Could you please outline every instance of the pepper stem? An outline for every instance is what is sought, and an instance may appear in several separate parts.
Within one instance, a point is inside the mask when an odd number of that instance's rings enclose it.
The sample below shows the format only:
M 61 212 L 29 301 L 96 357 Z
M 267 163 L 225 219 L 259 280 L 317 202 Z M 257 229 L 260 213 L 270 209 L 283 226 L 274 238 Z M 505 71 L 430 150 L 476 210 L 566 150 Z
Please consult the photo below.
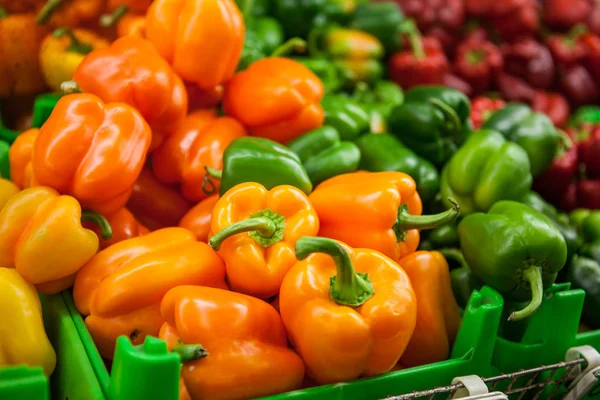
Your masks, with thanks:
M 250 237 L 263 247 L 268 247 L 282 240 L 284 235 L 285 227 L 285 218 L 269 209 L 265 209 L 251 215 L 246 220 L 240 221 L 229 226 L 213 236 L 209 239 L 208 244 L 214 249 L 218 251 L 222 245 L 223 241 L 232 236 L 240 233 L 247 232 Z
M 523 271 L 523 278 L 529 283 L 532 294 L 532 301 L 523 309 L 518 311 L 512 312 L 508 318 L 509 321 L 518 321 L 529 317 L 535 313 L 538 310 L 542 303 L 543 293 L 543 284 L 541 267 L 531 266 Z
M 436 98 L 432 98 L 428 101 L 443 114 L 447 123 L 447 129 L 455 134 L 459 134 L 462 129 L 462 123 L 455 110 L 441 100 Z
M 293 52 L 298 52 L 302 53 L 306 51 L 307 45 L 306 41 L 300 38 L 296 37 L 297 38 L 291 38 L 276 49 L 275 49 L 271 55 L 271 57 L 278 57 L 285 56 Z
M 0 20 L 6 18 L 8 15 L 8 13 L 4 7 L 0 6 Z
M 396 235 L 398 242 L 404 241 L 407 231 L 411 229 L 417 229 L 421 230 L 426 229 L 432 229 L 452 221 L 457 218 L 460 213 L 460 209 L 459 205 L 455 200 L 448 198 L 448 202 L 452 203 L 453 207 L 443 212 L 432 215 L 420 215 L 416 216 L 410 214 L 407 206 L 403 204 L 399 207 L 397 219 L 392 228 Z
M 408 35 L 414 57 L 419 60 L 425 58 L 425 53 L 421 39 L 421 36 L 415 23 L 413 20 L 406 20 L 401 24 L 400 28 L 400 32 Z
M 103 240 L 107 240 L 111 239 L 113 234 L 111 226 L 105 217 L 98 213 L 93 211 L 87 210 L 82 211 L 81 220 L 83 222 L 88 222 L 93 223 L 100 228 L 100 235 Z
M 221 180 L 222 178 L 222 170 L 215 169 L 207 166 L 204 167 L 206 173 L 203 179 L 201 188 L 204 193 L 208 195 L 214 194 L 217 188 L 215 184 L 212 179 Z
M 313 253 L 323 253 L 332 257 L 336 266 L 337 274 L 330 278 L 330 286 L 329 291 L 331 299 L 338 304 L 354 307 L 359 307 L 375 294 L 374 289 L 367 273 L 357 273 L 347 252 L 337 241 L 328 238 L 304 236 L 297 241 L 295 247 L 296 259 L 303 260 Z
M 80 89 L 75 81 L 71 80 L 72 81 L 68 81 L 62 82 L 60 87 L 63 93 L 65 94 L 82 93 L 82 90 Z
M 177 344 L 172 348 L 171 352 L 179 354 L 181 362 L 185 362 L 197 360 L 201 359 L 205 357 L 209 354 L 203 346 L 198 344 Z
M 442 254 L 447 260 L 453 260 L 459 263 L 460 267 L 463 267 L 468 268 L 468 265 L 461 251 L 455 248 L 445 248 L 441 249 L 435 250 Z
M 71 44 L 67 47 L 67 51 L 72 52 L 78 53 L 84 55 L 89 54 L 94 48 L 90 44 L 79 41 L 71 29 L 67 28 L 59 28 L 54 31 L 52 35 L 56 38 L 60 38 L 66 35 L 70 40 Z
M 117 23 L 123 16 L 129 12 L 129 8 L 125 5 L 121 4 L 110 14 L 104 14 L 100 16 L 99 23 L 100 26 L 105 28 L 112 27 L 117 24 Z
M 47 0 L 47 1 L 41 10 L 36 17 L 36 22 L 41 25 L 46 23 L 50 18 L 55 11 L 63 4 L 63 0 Z

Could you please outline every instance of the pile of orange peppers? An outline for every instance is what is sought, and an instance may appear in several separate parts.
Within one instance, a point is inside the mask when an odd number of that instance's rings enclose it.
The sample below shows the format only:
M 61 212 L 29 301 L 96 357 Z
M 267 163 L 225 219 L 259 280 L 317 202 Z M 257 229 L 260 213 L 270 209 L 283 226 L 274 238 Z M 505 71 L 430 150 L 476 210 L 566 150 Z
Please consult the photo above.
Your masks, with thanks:
M 50 294 L 69 289 L 103 358 L 112 359 L 117 338 L 125 334 L 136 345 L 150 335 L 164 339 L 171 350 L 182 354 L 181 399 L 246 399 L 281 393 L 306 387 L 346 381 L 446 359 L 460 324 L 460 313 L 452 292 L 447 261 L 439 252 L 418 251 L 419 230 L 454 220 L 460 211 L 455 207 L 435 217 L 422 215 L 422 204 L 413 178 L 401 172 L 352 172 L 324 180 L 309 194 L 289 184 L 270 187 L 252 181 L 236 184 L 221 195 L 208 193 L 203 186 L 209 169 L 223 169 L 223 154 L 234 139 L 251 136 L 282 142 L 322 126 L 324 117 L 319 101 L 323 91 L 319 78 L 299 62 L 276 56 L 261 60 L 260 67 L 237 73 L 245 35 L 244 18 L 234 0 L 60 0 L 16 2 L 0 0 L 4 16 L 0 20 L 0 71 L 11 78 L 0 81 L 0 97 L 27 95 L 48 88 L 67 91 L 42 127 L 21 133 L 9 150 L 11 181 L 0 180 L 0 268 L 12 268 L 41 293 Z M 106 28 L 91 28 L 99 17 Z M 224 98 L 226 115 L 218 108 Z

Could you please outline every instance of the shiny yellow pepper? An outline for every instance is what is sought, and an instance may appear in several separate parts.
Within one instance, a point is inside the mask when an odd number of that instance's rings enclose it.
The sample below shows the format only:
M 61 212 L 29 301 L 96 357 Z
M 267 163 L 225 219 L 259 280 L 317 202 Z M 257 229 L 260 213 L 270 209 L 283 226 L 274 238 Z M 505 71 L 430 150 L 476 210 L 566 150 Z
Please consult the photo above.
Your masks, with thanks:
M 10 365 L 18 365 L 41 366 L 47 376 L 51 376 L 56 364 L 56 354 L 46 334 L 43 322 L 41 304 L 35 288 L 22 277 L 18 273 L 14 268 L 0 268 L 0 328 L 0 367 Z
M 15 184 L 9 180 L 0 178 L 0 211 L 9 200 L 11 198 L 19 192 L 20 188 Z

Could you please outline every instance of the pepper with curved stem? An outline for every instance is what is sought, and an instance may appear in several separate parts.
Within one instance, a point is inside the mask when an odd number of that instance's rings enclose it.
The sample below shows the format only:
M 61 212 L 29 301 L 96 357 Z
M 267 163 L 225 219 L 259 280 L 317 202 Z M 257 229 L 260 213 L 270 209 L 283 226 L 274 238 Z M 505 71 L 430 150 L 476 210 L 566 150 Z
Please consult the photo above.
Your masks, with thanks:
M 104 240 L 108 240 L 112 238 L 113 234 L 111 226 L 105 217 L 98 213 L 93 211 L 87 210 L 83 210 L 81 216 L 81 222 L 90 222 L 96 224 L 100 228 L 101 238 Z
M 420 215 L 416 216 L 409 213 L 408 207 L 404 204 L 399 207 L 397 219 L 392 228 L 397 237 L 398 241 L 403 241 L 407 231 L 411 229 L 431 229 L 452 221 L 457 218 L 460 213 L 460 208 L 458 203 L 451 198 L 447 198 L 453 207 L 441 213 L 430 215 Z
M 232 236 L 241 233 L 248 232 L 249 236 L 262 246 L 267 247 L 272 245 L 282 240 L 285 228 L 285 218 L 282 216 L 268 209 L 265 209 L 253 214 L 247 219 L 236 223 L 229 226 L 213 236 L 209 239 L 208 244 L 217 251 L 219 250 L 223 241 Z
M 536 266 L 531 266 L 523 271 L 523 277 L 526 282 L 528 282 L 531 290 L 532 296 L 531 302 L 526 307 L 521 310 L 512 312 L 507 319 L 510 321 L 518 321 L 527 318 L 532 315 L 538 310 L 542 303 L 543 295 L 543 285 L 541 268 Z
M 99 23 L 100 26 L 106 28 L 111 27 L 116 25 L 120 19 L 130 11 L 127 5 L 121 4 L 110 14 L 104 14 L 100 16 Z
M 79 41 L 71 29 L 67 28 L 58 28 L 52 33 L 53 37 L 58 38 L 62 37 L 66 35 L 70 39 L 70 43 L 66 50 L 69 52 L 74 52 L 85 55 L 90 53 L 95 48 L 90 44 Z
M 59 7 L 63 5 L 64 0 L 48 0 L 43 7 L 41 11 L 37 14 L 36 19 L 37 24 L 45 24 L 50 19 L 52 15 Z
M 300 38 L 292 38 L 283 44 L 273 51 L 270 57 L 286 57 L 289 53 L 298 52 L 302 53 L 302 52 L 306 51 L 307 45 L 306 41 Z

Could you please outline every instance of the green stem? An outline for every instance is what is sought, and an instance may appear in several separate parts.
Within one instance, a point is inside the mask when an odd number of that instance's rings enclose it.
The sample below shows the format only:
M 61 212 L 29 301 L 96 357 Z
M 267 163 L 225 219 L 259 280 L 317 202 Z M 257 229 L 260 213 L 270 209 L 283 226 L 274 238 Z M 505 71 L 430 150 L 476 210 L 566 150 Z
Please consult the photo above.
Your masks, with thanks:
M 468 268 L 468 265 L 461 251 L 455 248 L 445 248 L 441 249 L 435 250 L 442 254 L 447 260 L 453 260 L 459 263 L 460 267 L 463 268 Z
M 76 82 L 72 80 L 73 81 L 66 81 L 61 83 L 61 89 L 64 94 L 82 93 L 82 91 L 78 86 Z
M 251 215 L 246 220 L 240 221 L 229 226 L 213 236 L 209 239 L 208 244 L 214 249 L 218 251 L 222 245 L 223 241 L 232 236 L 244 232 L 248 232 L 248 235 L 263 247 L 268 247 L 278 242 L 283 239 L 285 228 L 285 218 L 282 216 L 268 209 L 265 209 Z
M 63 4 L 63 0 L 47 0 L 41 11 L 40 11 L 36 17 L 36 22 L 41 25 L 46 23 L 50 18 L 55 11 Z
M 308 40 L 307 47 L 309 56 L 313 58 L 324 56 L 324 54 L 321 50 L 319 44 L 321 37 L 325 32 L 325 28 L 319 27 L 321 28 L 314 28 L 309 32 L 307 40 Z
M 107 14 L 101 15 L 99 21 L 99 25 L 106 28 L 115 26 L 122 17 L 129 12 L 129 8 L 125 5 L 121 3 L 111 14 Z
M 201 187 L 202 190 L 205 194 L 210 195 L 214 194 L 216 190 L 216 186 L 212 179 L 221 181 L 222 177 L 222 170 L 215 169 L 207 166 L 204 167 L 206 173 L 203 179 Z
M 303 39 L 299 38 L 291 38 L 276 49 L 275 49 L 271 55 L 271 57 L 278 57 L 285 56 L 293 52 L 298 52 L 302 53 L 306 50 L 307 44 Z
M 254 6 L 254 0 L 242 0 L 241 10 L 240 10 L 245 18 L 248 18 L 250 15 Z
M 80 42 L 74 34 L 72 30 L 68 28 L 58 28 L 52 33 L 53 37 L 58 38 L 66 35 L 70 40 L 70 44 L 67 48 L 67 52 L 73 52 L 85 55 L 89 54 L 94 49 L 92 45 L 88 44 L 89 43 Z
M 436 98 L 432 98 L 428 101 L 443 114 L 447 123 L 447 128 L 452 134 L 457 135 L 461 133 L 462 127 L 462 123 L 455 110 L 441 100 Z
M 508 319 L 510 321 L 518 321 L 529 317 L 535 313 L 538 310 L 542 303 L 543 295 L 543 284 L 541 267 L 534 266 L 530 266 L 522 272 L 524 280 L 528 282 L 530 286 L 532 294 L 532 300 L 524 309 L 511 313 Z
M 8 13 L 4 7 L 0 6 L 0 20 L 6 18 L 8 15 Z
M 471 65 L 477 65 L 481 63 L 486 58 L 486 54 L 483 50 L 477 49 L 476 49 L 468 52 L 467 51 L 466 58 L 467 62 Z
M 93 223 L 100 228 L 100 235 L 103 240 L 107 240 L 111 239 L 113 234 L 111 226 L 104 216 L 96 212 L 88 210 L 82 211 L 81 220 L 83 222 L 88 222 Z
M 219 170 L 211 167 L 205 166 L 205 170 L 207 175 L 214 179 L 219 180 L 223 179 L 222 178 L 222 170 Z
M 357 273 L 348 254 L 342 246 L 336 241 L 328 238 L 304 236 L 297 241 L 295 247 L 296 259 L 303 260 L 313 253 L 323 253 L 332 257 L 336 266 L 337 274 L 330 278 L 330 296 L 332 300 L 339 304 L 355 307 L 357 307 L 363 304 L 375 294 L 374 290 L 367 273 Z
M 413 20 L 407 20 L 403 22 L 400 28 L 400 32 L 408 35 L 414 57 L 418 60 L 425 58 L 425 52 L 421 40 L 421 36 L 415 23 Z
M 408 207 L 404 204 L 399 207 L 397 219 L 392 228 L 396 235 L 398 242 L 405 240 L 406 231 L 413 229 L 417 229 L 421 230 L 426 229 L 432 229 L 452 221 L 457 218 L 460 213 L 460 208 L 457 202 L 450 198 L 447 200 L 452 203 L 453 207 L 441 213 L 430 215 L 411 215 L 409 212 Z
M 177 344 L 172 348 L 171 352 L 178 353 L 181 359 L 181 362 L 185 362 L 197 360 L 201 359 L 205 357 L 209 354 L 202 345 L 194 344 Z

